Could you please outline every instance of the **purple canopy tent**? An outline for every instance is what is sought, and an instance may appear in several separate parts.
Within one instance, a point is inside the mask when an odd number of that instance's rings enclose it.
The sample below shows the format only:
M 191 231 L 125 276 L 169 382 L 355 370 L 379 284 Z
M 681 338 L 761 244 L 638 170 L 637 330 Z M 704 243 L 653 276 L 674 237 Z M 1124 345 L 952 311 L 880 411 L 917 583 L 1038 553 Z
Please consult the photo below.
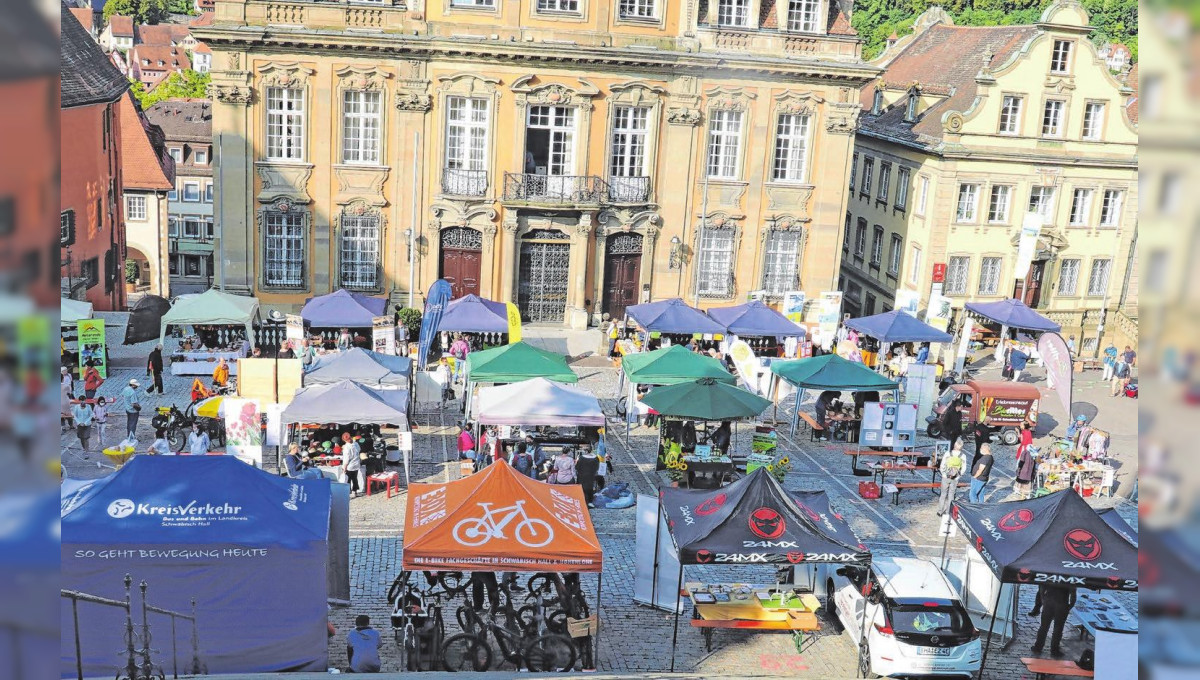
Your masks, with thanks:
M 387 306 L 387 299 L 368 296 L 342 289 L 326 295 L 309 298 L 302 309 L 301 316 L 309 326 L 319 328 L 373 328 L 373 318 L 386 314 Z
M 437 328 L 437 332 L 505 333 L 509 331 L 507 308 L 504 303 L 489 300 L 470 294 L 449 302 Z
M 707 311 L 707 315 L 726 329 L 730 333 L 742 336 L 767 337 L 805 337 L 806 330 L 788 319 L 781 313 L 758 300 L 754 300 L 737 306 L 711 308 Z

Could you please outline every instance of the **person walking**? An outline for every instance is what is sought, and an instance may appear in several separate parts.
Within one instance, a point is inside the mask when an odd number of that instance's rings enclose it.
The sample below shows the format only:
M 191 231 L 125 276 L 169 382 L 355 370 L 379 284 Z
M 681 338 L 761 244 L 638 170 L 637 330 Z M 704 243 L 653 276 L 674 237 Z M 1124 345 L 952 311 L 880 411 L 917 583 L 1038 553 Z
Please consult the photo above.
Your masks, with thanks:
M 352 491 L 356 496 L 361 495 L 360 490 L 359 475 L 362 464 L 359 445 L 349 433 L 342 433 L 342 464 Z
M 470 352 L 470 344 L 462 335 L 458 335 L 452 343 L 449 349 L 449 353 L 454 359 L 453 376 L 455 383 L 459 381 L 465 373 L 465 366 L 467 357 Z
M 963 432 L 961 406 L 960 398 L 956 398 L 950 403 L 943 417 L 943 431 L 944 435 L 950 442 L 952 450 L 956 443 L 961 437 Z
M 94 416 L 93 408 L 88 400 L 81 400 L 74 405 L 72 412 L 75 424 L 77 436 L 84 452 L 89 452 L 89 441 L 91 434 Z
M 136 429 L 142 408 L 138 394 L 138 390 L 140 383 L 135 379 L 131 379 L 128 384 L 122 391 L 120 395 L 121 405 L 126 415 L 126 430 L 127 438 L 136 438 Z
M 1041 654 L 1044 648 L 1047 634 L 1053 625 L 1053 632 L 1050 638 L 1050 650 L 1051 656 L 1058 658 L 1062 657 L 1061 641 L 1066 621 L 1069 613 L 1076 601 L 1076 593 L 1075 588 L 1042 585 L 1041 590 L 1042 601 L 1041 608 L 1041 622 L 1032 650 L 1036 654 Z
M 165 394 L 162 375 L 164 370 L 162 352 L 163 346 L 159 344 L 150 352 L 147 363 L 147 376 L 152 376 L 153 380 L 153 385 L 146 391 L 153 394 L 156 390 L 160 395 Z
M 434 378 L 441 386 L 441 409 L 446 409 L 447 402 L 455 398 L 453 387 L 453 375 L 450 369 L 448 359 L 442 356 L 434 372 Z
M 361 614 L 355 617 L 355 628 L 347 633 L 347 657 L 349 666 L 348 671 L 354 673 L 379 673 L 381 669 L 380 649 L 382 645 L 380 633 L 370 625 L 369 615 Z
M 407 357 L 409 353 L 409 330 L 406 324 L 399 318 L 398 312 L 396 316 L 394 335 L 395 335 L 396 351 L 396 355 Z
M 90 400 L 95 398 L 97 391 L 102 385 L 104 381 L 93 360 L 89 360 L 84 370 L 83 376 L 84 390 L 85 398 Z
M 1009 355 L 1008 362 L 1012 372 L 1012 382 L 1019 382 L 1021 374 L 1025 369 L 1030 356 L 1019 347 L 1015 347 Z
M 211 442 L 208 433 L 202 430 L 198 422 L 193 422 L 187 440 L 186 444 L 188 451 L 191 455 L 198 456 L 207 455 L 211 446 Z
M 1014 489 L 1021 499 L 1027 499 L 1031 497 L 1033 480 L 1036 474 L 1037 461 L 1030 446 L 1023 446 L 1018 448 L 1016 478 Z
M 583 452 L 578 461 L 575 462 L 574 471 L 579 483 L 582 487 L 586 504 L 590 507 L 594 507 L 593 502 L 600 463 L 599 459 L 593 450 L 586 448 Z
M 941 516 L 949 511 L 957 493 L 959 480 L 966 467 L 965 454 L 962 449 L 964 443 L 959 439 L 939 464 L 939 470 L 941 477 L 941 485 L 937 515 Z
M 108 412 L 108 403 L 105 397 L 102 396 L 97 399 L 95 407 L 93 409 L 93 421 L 96 431 L 99 447 L 103 450 L 106 439 L 106 435 Z
M 974 454 L 971 461 L 971 469 L 973 469 L 978 460 L 981 455 L 980 448 L 984 443 L 990 443 L 994 428 L 988 425 L 981 420 L 975 424 L 973 428 L 974 444 Z
M 985 491 L 990 477 L 990 473 L 994 463 L 994 459 L 991 453 L 990 444 L 981 445 L 982 454 L 972 470 L 972 478 L 968 495 L 969 503 L 983 503 Z
M 1125 360 L 1124 355 L 1120 355 L 1114 368 L 1111 386 L 1110 396 L 1117 397 L 1123 394 L 1125 386 L 1129 383 L 1130 375 L 1130 365 Z
M 1107 382 L 1112 379 L 1118 355 L 1118 351 L 1114 344 L 1110 341 L 1103 353 L 1103 369 L 1102 380 Z

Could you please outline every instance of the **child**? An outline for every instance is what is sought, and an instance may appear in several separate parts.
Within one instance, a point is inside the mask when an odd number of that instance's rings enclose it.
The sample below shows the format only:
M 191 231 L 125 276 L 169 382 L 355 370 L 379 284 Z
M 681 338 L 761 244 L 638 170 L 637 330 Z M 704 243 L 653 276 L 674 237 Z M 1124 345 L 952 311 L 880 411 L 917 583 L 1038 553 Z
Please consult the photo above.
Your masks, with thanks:
M 107 407 L 107 399 L 102 396 L 97 398 L 96 404 L 93 410 L 93 421 L 96 427 L 98 437 L 99 447 L 103 450 L 105 442 L 107 419 L 108 414 Z

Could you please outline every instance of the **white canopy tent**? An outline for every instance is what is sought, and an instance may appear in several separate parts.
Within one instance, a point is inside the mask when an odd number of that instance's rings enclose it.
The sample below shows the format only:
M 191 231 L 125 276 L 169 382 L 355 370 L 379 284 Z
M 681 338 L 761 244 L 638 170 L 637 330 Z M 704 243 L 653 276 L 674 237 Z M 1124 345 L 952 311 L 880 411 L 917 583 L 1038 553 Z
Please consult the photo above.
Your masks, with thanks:
M 253 297 L 233 295 L 213 288 L 205 293 L 177 301 L 161 319 L 160 342 L 165 338 L 168 325 L 210 324 L 217 325 L 244 325 L 247 338 L 251 344 L 255 344 L 253 325 L 259 316 L 259 301 Z
M 84 301 L 80 301 L 67 298 L 60 298 L 60 325 L 76 324 L 81 320 L 93 318 L 93 307 L 92 303 Z
M 585 390 L 551 381 L 545 378 L 536 378 L 525 381 L 480 389 L 479 393 L 478 422 L 484 425 L 572 426 L 604 426 L 604 416 L 597 398 Z

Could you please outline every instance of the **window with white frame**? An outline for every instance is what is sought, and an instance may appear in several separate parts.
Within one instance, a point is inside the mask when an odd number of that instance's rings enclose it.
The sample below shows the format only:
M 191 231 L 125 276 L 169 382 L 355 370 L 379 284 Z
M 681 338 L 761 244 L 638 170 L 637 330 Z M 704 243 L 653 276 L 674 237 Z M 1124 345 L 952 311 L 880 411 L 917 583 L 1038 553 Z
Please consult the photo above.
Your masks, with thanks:
M 183 149 L 180 147 L 170 147 L 168 150 L 170 156 L 177 164 L 182 163 L 183 157 Z
M 871 192 L 874 170 L 874 159 L 871 157 L 864 158 L 863 167 L 860 190 L 860 194 L 869 196 Z
M 1103 102 L 1088 102 L 1085 107 L 1081 137 L 1086 140 L 1101 140 L 1104 121 L 1105 105 Z
M 612 154 L 610 166 L 610 175 L 616 177 L 646 177 L 647 147 L 650 108 L 644 107 L 618 106 L 613 109 Z
M 264 216 L 264 284 L 269 287 L 288 288 L 304 288 L 305 235 L 304 216 L 296 210 L 283 211 L 267 210 Z
M 922 251 L 920 247 L 913 243 L 910 250 L 910 261 L 909 284 L 917 284 L 920 276 L 922 261 Z
M 732 27 L 748 27 L 750 19 L 750 0 L 718 0 L 717 15 L 717 26 Z
M 1013 135 L 1018 134 L 1020 130 L 1020 120 L 1023 98 L 1019 96 L 1011 95 L 1007 95 L 1003 97 L 1000 116 L 999 129 L 999 134 Z
M 579 11 L 579 0 L 538 0 L 537 5 L 538 11 L 559 12 L 568 12 L 575 13 Z
M 883 253 L 884 231 L 880 225 L 875 225 L 872 240 L 871 249 L 870 264 L 877 268 L 881 266 Z
M 894 277 L 898 275 L 900 267 L 903 252 L 902 243 L 902 237 L 897 234 L 892 234 L 889 254 L 888 269 L 888 273 Z
M 1123 200 L 1123 191 L 1114 189 L 1106 189 L 1103 194 L 1100 221 L 1100 225 L 1104 227 L 1115 227 L 1119 225 Z
M 382 103 L 382 93 L 378 91 L 358 90 L 344 90 L 343 95 L 343 147 L 342 162 L 348 164 L 378 165 L 381 157 Z
M 721 228 L 703 227 L 700 232 L 697 265 L 697 292 L 700 297 L 715 298 L 727 298 L 733 296 L 734 230 L 730 228 Z
M 272 160 L 304 160 L 304 134 L 305 130 L 304 89 L 294 88 L 268 87 L 267 92 L 267 159 Z
M 916 215 L 924 215 L 926 211 L 930 185 L 930 179 L 926 176 L 920 176 L 918 180 L 918 196 L 915 211 Z
M 999 257 L 982 257 L 981 264 L 978 287 L 978 294 L 983 295 L 994 295 L 998 294 L 1002 262 L 1004 261 Z
M 994 185 L 991 187 L 988 214 L 988 222 L 994 224 L 1007 224 L 1009 221 L 1011 201 L 1012 186 L 1006 185 Z
M 1062 132 L 1063 114 L 1065 107 L 1065 102 L 1061 100 L 1046 100 L 1044 108 L 1042 131 L 1042 136 L 1047 137 L 1062 137 Z
M 1053 217 L 1054 211 L 1055 188 L 1051 186 L 1032 186 L 1028 206 L 1028 212 L 1037 214 L 1043 217 L 1047 222 Z
M 620 18 L 625 19 L 652 19 L 656 18 L 656 0 L 620 0 L 618 9 Z
M 487 99 L 453 96 L 446 99 L 446 137 L 444 190 L 451 194 L 479 196 L 486 192 L 488 180 L 486 172 L 489 128 L 489 103 Z
M 145 195 L 138 195 L 126 194 L 126 220 L 143 221 L 147 219 L 147 203 Z
M 1088 284 L 1087 295 L 1095 297 L 1104 295 L 1107 289 L 1111 264 L 1111 260 L 1107 259 L 1096 259 L 1092 261 Z
M 1073 258 L 1061 260 L 1057 286 L 1057 294 L 1061 296 L 1073 296 L 1077 294 L 1081 263 L 1080 259 Z
M 214 199 L 214 184 L 211 182 L 206 182 L 204 192 L 204 202 L 212 203 Z
M 949 258 L 944 286 L 944 293 L 947 295 L 963 295 L 967 292 L 970 258 L 967 256 L 953 256 Z
M 340 284 L 343 288 L 361 290 L 373 290 L 379 288 L 380 253 L 382 237 L 380 215 L 373 213 L 354 215 L 343 212 L 341 219 L 340 252 Z
M 775 181 L 794 182 L 801 182 L 805 180 L 808 139 L 810 131 L 810 117 L 805 114 L 780 114 L 777 123 L 773 176 Z
M 882 162 L 880 168 L 880 173 L 878 189 L 877 200 L 886 203 L 889 193 L 892 167 L 891 163 Z
M 787 26 L 787 31 L 813 33 L 818 32 L 820 0 L 790 0 L 788 5 Z
M 978 209 L 979 189 L 979 184 L 965 184 L 960 184 L 956 212 L 956 221 L 967 223 L 974 222 L 977 218 Z
M 864 257 L 866 252 L 867 236 L 867 221 L 863 218 L 859 218 L 856 231 L 854 253 L 856 257 L 860 259 Z
M 911 170 L 905 167 L 900 167 L 897 173 L 897 182 L 894 207 L 904 211 L 907 207 L 907 203 L 909 192 L 909 186 L 911 179 Z
M 173 187 L 172 189 L 168 190 L 167 195 L 168 201 L 177 201 L 179 197 L 179 193 L 177 189 Z
M 762 288 L 772 295 L 781 295 L 785 292 L 796 288 L 798 284 L 798 259 L 802 233 L 798 230 L 787 230 L 775 229 L 770 231 L 766 241 Z
M 183 202 L 199 202 L 201 199 L 200 187 L 199 182 L 193 182 L 189 181 L 183 183 Z
M 852 195 L 855 188 L 858 165 L 858 153 L 854 153 L 852 156 L 852 163 L 849 178 L 849 189 Z
M 194 151 L 194 157 L 193 161 L 195 165 L 208 165 L 208 153 L 206 149 L 198 149 Z
M 1089 188 L 1076 188 L 1073 193 L 1069 219 L 1069 225 L 1074 226 L 1082 226 L 1088 223 L 1090 215 L 1094 190 Z
M 737 179 L 738 173 L 742 120 L 742 111 L 722 110 L 711 111 L 709 126 L 709 137 L 707 170 L 709 178 L 724 179 Z
M 453 8 L 458 8 L 462 7 L 469 8 L 494 8 L 495 6 L 496 0 L 451 0 L 450 5 Z
M 1073 42 L 1068 40 L 1055 40 L 1053 44 L 1050 67 L 1051 73 L 1062 74 L 1070 73 L 1071 55 Z

